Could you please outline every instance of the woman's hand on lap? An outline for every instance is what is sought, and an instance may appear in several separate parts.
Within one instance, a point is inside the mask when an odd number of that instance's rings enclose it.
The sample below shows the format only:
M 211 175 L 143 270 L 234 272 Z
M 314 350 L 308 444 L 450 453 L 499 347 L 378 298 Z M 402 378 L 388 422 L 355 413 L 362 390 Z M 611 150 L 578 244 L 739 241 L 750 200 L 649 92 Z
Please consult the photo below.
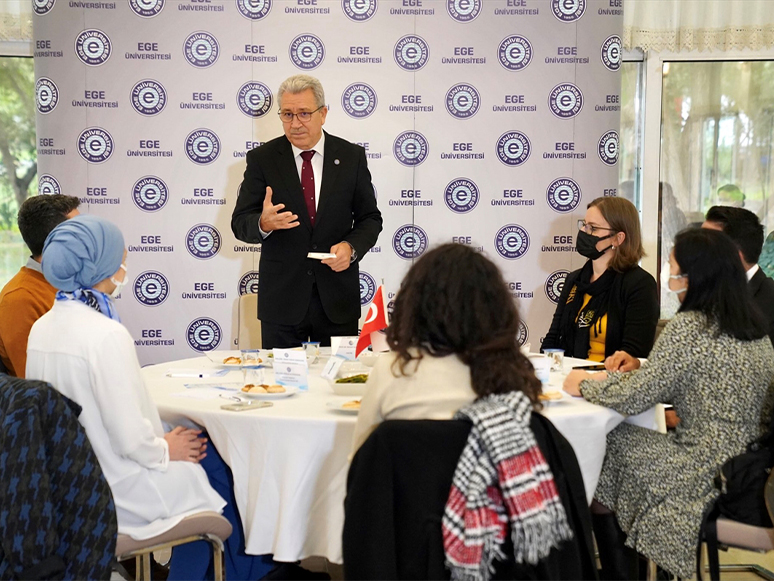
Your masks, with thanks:
M 206 457 L 206 443 L 207 439 L 199 437 L 201 430 L 190 429 L 179 426 L 164 435 L 164 437 L 168 444 L 170 460 L 175 461 L 180 461 L 199 462 Z

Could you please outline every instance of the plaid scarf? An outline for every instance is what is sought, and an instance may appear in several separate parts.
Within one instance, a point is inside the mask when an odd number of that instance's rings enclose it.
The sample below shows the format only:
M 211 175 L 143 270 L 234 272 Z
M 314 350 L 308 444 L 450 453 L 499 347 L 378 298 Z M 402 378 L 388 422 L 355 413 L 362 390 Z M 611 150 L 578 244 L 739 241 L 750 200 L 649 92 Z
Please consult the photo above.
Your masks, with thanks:
M 505 558 L 502 548 L 508 526 L 511 530 L 515 562 L 535 564 L 561 542 L 572 538 L 572 533 L 552 475 L 529 427 L 532 404 L 521 391 L 484 397 L 457 412 L 454 419 L 467 419 L 474 423 L 457 466 L 442 520 L 442 529 L 447 566 L 451 569 L 452 579 L 473 580 L 487 580 L 494 569 L 493 562 Z

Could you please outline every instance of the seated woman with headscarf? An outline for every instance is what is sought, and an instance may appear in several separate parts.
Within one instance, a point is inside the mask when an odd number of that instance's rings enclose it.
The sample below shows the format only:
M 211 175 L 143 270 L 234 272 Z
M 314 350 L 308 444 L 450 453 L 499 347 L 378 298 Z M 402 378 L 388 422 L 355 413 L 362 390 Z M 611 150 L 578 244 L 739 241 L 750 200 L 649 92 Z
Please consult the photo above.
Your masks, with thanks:
M 271 568 L 271 557 L 245 557 L 240 524 L 228 486 L 216 483 L 227 469 L 215 451 L 207 446 L 199 431 L 177 427 L 165 435 L 157 409 L 143 381 L 132 337 L 120 322 L 113 300 L 128 280 L 125 263 L 126 253 L 122 234 L 115 225 L 98 217 L 82 215 L 60 224 L 47 237 L 42 256 L 42 267 L 45 278 L 58 290 L 53 308 L 33 325 L 28 341 L 26 377 L 46 381 L 83 408 L 79 420 L 85 429 L 114 497 L 119 531 L 136 539 L 147 539 L 169 530 L 187 516 L 202 511 L 223 512 L 235 530 L 226 545 L 227 576 L 240 579 L 258 579 Z M 207 548 L 192 543 L 175 549 L 169 578 L 204 579 L 210 559 Z M 218 487 L 219 495 L 208 480 Z

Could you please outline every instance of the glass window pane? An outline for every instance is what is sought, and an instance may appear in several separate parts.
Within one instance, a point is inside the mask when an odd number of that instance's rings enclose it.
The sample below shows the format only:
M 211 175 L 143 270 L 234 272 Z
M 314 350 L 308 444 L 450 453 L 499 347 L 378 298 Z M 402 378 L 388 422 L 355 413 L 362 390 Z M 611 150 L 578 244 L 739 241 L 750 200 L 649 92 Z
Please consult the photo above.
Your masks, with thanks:
M 663 66 L 660 213 L 660 265 L 668 260 L 674 235 L 686 225 L 702 223 L 705 212 L 713 205 L 731 205 L 743 207 L 757 214 L 764 225 L 768 238 L 760 263 L 770 277 L 774 272 L 774 202 L 771 196 L 774 177 L 772 173 L 774 130 L 774 61 L 716 61 L 712 62 L 667 62 Z M 676 299 L 662 295 L 662 318 L 670 317 L 677 308 Z
M 26 263 L 29 253 L 20 236 L 16 222 L 19 205 L 29 196 L 37 194 L 37 163 L 36 152 L 34 74 L 32 58 L 0 57 L 0 286 L 4 285 Z
M 619 169 L 619 181 L 618 196 L 628 198 L 641 212 L 641 196 L 640 187 L 641 181 L 642 129 L 643 118 L 642 113 L 642 73 L 643 61 L 623 61 L 621 68 L 621 106 L 618 165 Z

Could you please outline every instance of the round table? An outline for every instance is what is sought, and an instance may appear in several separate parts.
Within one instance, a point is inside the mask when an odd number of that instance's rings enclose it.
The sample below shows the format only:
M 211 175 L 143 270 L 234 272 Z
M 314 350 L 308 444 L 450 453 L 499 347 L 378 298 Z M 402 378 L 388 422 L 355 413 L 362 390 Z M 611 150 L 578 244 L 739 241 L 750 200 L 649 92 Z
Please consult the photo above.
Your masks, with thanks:
M 344 518 L 343 503 L 346 492 L 346 478 L 356 416 L 331 409 L 327 403 L 354 399 L 334 395 L 328 382 L 320 376 L 324 361 L 309 367 L 309 390 L 284 399 L 273 400 L 273 407 L 241 412 L 225 411 L 220 406 L 230 402 L 218 396 L 218 390 L 210 388 L 188 388 L 184 386 L 242 382 L 241 370 L 236 369 L 221 377 L 168 377 L 168 372 L 200 370 L 205 375 L 218 367 L 204 356 L 145 367 L 142 373 L 163 420 L 170 425 L 200 426 L 207 431 L 213 444 L 233 472 L 236 502 L 244 526 L 247 554 L 273 554 L 276 560 L 292 562 L 311 556 L 322 556 L 335 563 L 342 563 L 341 540 Z M 613 411 L 566 395 L 561 401 L 546 404 L 542 412 L 571 443 L 579 461 L 589 502 L 596 487 L 605 453 L 606 434 L 627 418 Z M 656 427 L 653 410 L 627 420 L 648 427 Z M 559 390 L 564 374 L 552 371 L 548 390 Z M 271 384 L 274 375 L 269 368 L 266 381 Z M 565 369 L 579 362 L 567 359 Z

